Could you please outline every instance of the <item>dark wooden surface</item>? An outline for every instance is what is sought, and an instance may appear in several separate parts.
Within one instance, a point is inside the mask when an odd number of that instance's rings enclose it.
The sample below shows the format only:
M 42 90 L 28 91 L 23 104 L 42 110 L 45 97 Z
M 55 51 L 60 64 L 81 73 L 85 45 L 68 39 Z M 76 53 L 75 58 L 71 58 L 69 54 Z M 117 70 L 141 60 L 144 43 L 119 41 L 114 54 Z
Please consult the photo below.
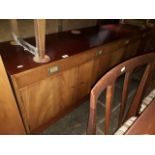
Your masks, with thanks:
M 79 34 L 73 34 L 69 31 L 53 34 L 46 35 L 46 54 L 50 56 L 52 62 L 61 59 L 62 59 L 62 55 L 67 54 L 70 56 L 77 54 L 85 50 L 88 50 L 94 47 L 102 45 L 116 40 L 126 38 L 140 34 L 145 31 L 148 31 L 148 29 L 142 29 L 135 26 L 121 25 L 117 25 L 112 24 L 114 25 L 106 25 L 80 29 L 81 33 Z M 24 48 L 15 45 L 11 45 L 9 40 L 9 42 L 6 42 L 0 43 L 0 53 L 2 57 L 5 67 L 9 75 L 11 75 L 30 69 L 31 69 L 44 64 L 38 64 L 34 62 L 33 61 L 33 56 L 27 52 L 22 49 Z M 35 39 L 33 38 L 28 38 L 27 41 L 32 44 L 35 45 Z M 23 68 L 17 69 L 18 64 L 19 65 L 23 65 Z
M 152 101 L 152 102 L 146 109 L 139 117 L 129 130 L 126 133 L 126 135 L 141 135 L 148 134 L 152 135 L 153 134 L 154 136 L 155 132 L 155 100 Z

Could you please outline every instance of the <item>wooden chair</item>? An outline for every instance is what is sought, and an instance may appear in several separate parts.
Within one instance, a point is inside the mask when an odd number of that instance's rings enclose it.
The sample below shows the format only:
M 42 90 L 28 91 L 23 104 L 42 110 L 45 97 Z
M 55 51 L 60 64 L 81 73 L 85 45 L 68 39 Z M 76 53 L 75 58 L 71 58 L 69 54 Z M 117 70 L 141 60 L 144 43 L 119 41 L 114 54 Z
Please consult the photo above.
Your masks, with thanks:
M 137 116 L 140 108 L 143 95 L 144 95 L 146 86 L 148 86 L 152 80 L 152 71 L 154 70 L 155 62 L 155 52 L 149 54 L 147 54 L 133 58 L 122 63 L 118 65 L 106 73 L 96 84 L 92 89 L 91 91 L 90 104 L 89 118 L 88 123 L 87 134 L 96 134 L 96 117 L 97 101 L 99 97 L 104 90 L 106 90 L 105 113 L 105 117 L 104 134 L 109 134 L 110 119 L 111 113 L 111 109 L 114 93 L 115 83 L 118 78 L 119 77 L 124 74 L 125 76 L 123 85 L 123 89 L 122 93 L 121 100 L 118 124 L 118 128 L 122 126 L 123 123 L 133 116 Z M 137 89 L 134 97 L 126 114 L 125 115 L 125 110 L 127 98 L 128 90 L 130 84 L 131 76 L 134 71 L 137 67 L 141 66 L 143 65 L 147 66 L 146 67 L 143 74 Z M 134 121 L 136 117 L 134 117 L 129 121 Z M 132 124 L 129 122 L 128 120 L 129 124 Z

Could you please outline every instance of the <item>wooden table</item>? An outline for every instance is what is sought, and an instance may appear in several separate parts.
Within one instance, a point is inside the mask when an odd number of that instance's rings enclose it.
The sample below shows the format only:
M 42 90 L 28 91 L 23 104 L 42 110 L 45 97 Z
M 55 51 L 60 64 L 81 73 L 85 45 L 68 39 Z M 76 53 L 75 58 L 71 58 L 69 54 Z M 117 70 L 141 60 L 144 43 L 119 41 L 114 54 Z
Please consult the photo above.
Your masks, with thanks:
M 147 134 L 154 135 L 155 133 L 155 98 L 152 102 L 139 117 L 129 130 L 126 133 L 126 135 L 142 135 Z

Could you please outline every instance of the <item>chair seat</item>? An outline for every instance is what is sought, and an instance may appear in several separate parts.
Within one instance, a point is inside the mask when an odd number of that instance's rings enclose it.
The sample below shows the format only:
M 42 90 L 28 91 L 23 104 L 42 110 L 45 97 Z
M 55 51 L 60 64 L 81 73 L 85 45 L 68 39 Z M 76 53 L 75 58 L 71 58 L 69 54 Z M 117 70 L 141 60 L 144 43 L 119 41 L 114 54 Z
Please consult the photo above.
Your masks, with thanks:
M 130 117 L 118 130 L 113 134 L 116 135 L 123 135 L 132 125 L 136 120 L 138 118 L 136 116 L 132 116 L 134 117 Z
M 140 106 L 139 114 L 141 114 L 151 102 L 155 97 L 155 89 L 154 89 L 149 93 L 150 94 L 146 96 L 142 101 L 141 108 Z

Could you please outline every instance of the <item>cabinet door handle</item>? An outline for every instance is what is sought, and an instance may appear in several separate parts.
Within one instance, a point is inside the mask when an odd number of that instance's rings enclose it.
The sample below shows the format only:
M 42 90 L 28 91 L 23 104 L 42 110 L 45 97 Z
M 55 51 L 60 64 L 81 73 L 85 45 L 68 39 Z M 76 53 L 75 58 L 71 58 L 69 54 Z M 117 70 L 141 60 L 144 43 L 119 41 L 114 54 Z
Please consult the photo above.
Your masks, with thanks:
M 126 40 L 125 43 L 126 45 L 129 44 L 130 40 Z
M 48 75 L 51 75 L 58 72 L 60 70 L 58 65 L 54 66 L 53 66 L 49 68 L 48 69 Z
M 103 50 L 99 50 L 96 52 L 96 56 L 99 56 L 103 54 Z

